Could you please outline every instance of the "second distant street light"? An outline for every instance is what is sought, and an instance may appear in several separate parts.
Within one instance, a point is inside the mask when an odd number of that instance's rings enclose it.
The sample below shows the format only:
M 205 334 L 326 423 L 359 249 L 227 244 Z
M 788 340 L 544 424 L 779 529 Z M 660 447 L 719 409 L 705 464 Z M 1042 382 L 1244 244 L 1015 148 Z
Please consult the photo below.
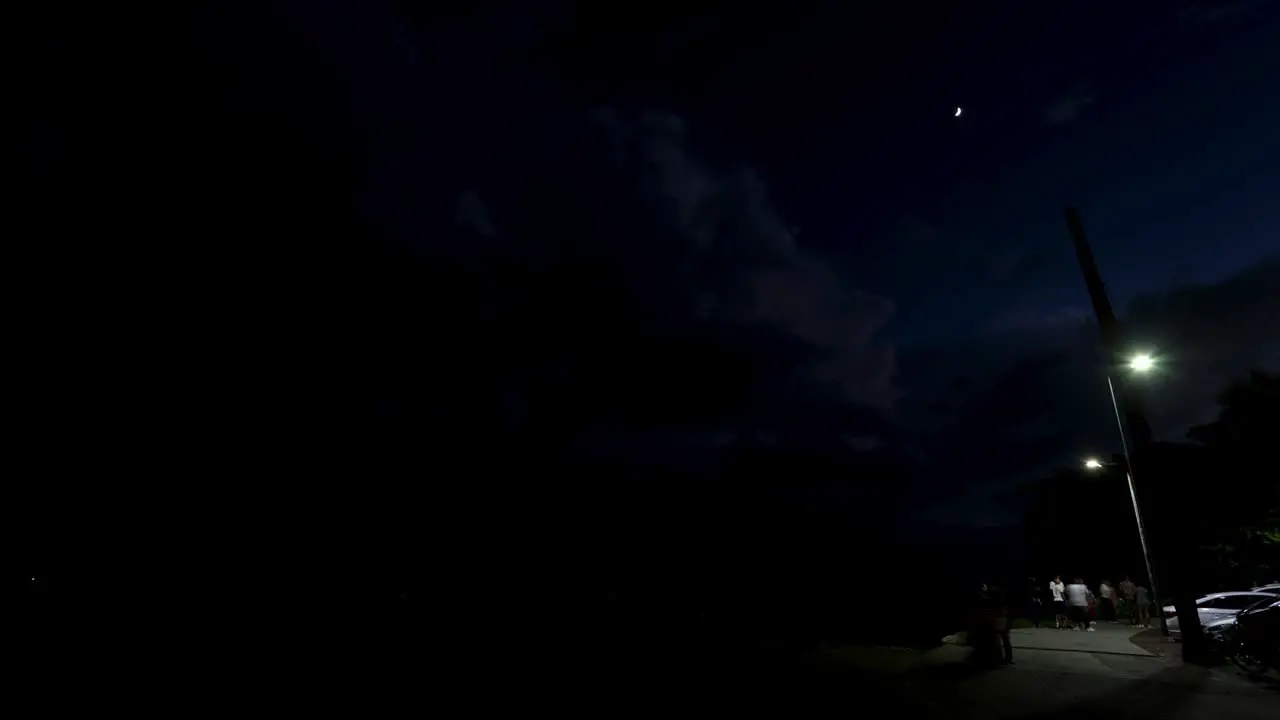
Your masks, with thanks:
M 1152 586 L 1152 600 L 1160 618 L 1162 634 L 1169 636 L 1160 595 L 1145 531 L 1145 525 L 1141 511 L 1132 474 L 1128 444 L 1113 382 L 1109 374 L 1107 380 L 1125 460 L 1125 473 L 1132 501 L 1138 532 L 1147 572 Z M 1155 361 L 1151 354 L 1135 354 L 1126 365 L 1132 373 L 1146 373 L 1154 367 Z M 1096 458 L 1090 458 L 1085 461 L 1086 469 L 1096 471 L 1115 463 L 1105 463 Z

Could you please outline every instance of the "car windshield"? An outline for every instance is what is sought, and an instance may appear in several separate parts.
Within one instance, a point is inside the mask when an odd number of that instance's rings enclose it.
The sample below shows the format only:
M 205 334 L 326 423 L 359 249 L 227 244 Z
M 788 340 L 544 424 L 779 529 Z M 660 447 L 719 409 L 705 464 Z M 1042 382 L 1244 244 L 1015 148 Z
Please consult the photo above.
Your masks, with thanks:
M 1280 606 L 1280 597 L 1269 597 L 1260 600 L 1250 605 L 1241 611 L 1243 613 L 1275 606 Z

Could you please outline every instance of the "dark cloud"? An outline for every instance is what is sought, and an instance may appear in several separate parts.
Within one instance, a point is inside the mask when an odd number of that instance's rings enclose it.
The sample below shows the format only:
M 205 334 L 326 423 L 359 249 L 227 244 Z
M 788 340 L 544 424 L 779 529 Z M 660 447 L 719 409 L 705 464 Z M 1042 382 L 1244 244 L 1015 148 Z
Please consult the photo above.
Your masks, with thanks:
M 901 405 L 901 423 L 918 429 L 918 445 L 928 471 L 925 481 L 936 502 L 926 515 L 947 515 L 945 507 L 955 503 L 1012 521 L 1012 509 L 1000 507 L 1001 498 L 1017 482 L 1089 453 L 1111 453 L 1120 449 L 1106 382 L 1108 363 L 1099 348 L 1097 328 L 1073 311 L 1063 324 L 1027 322 L 987 338 L 945 348 L 919 349 L 902 354 L 902 378 L 908 390 Z M 1280 313 L 1280 260 L 1269 260 L 1219 284 L 1181 287 L 1163 294 L 1144 295 L 1132 302 L 1124 318 L 1131 344 L 1159 356 L 1159 370 L 1141 379 L 1152 428 L 1158 439 L 1179 440 L 1190 426 L 1211 419 L 1216 411 L 1215 397 L 1231 378 L 1254 368 L 1280 368 L 1280 338 L 1274 328 Z
M 1180 438 L 1186 427 L 1209 420 L 1215 411 L 1215 399 L 1230 377 L 1241 375 L 1251 368 L 1280 369 L 1280 333 L 1275 332 L 1280 319 L 1280 259 L 1265 261 L 1221 284 L 1184 286 L 1165 294 L 1140 296 L 1130 306 L 1129 319 L 1135 344 L 1149 349 L 1160 357 L 1162 370 L 1145 381 L 1152 422 L 1157 433 L 1168 438 Z
M 1011 245 L 1004 247 L 998 247 L 990 251 L 985 257 L 985 264 L 982 275 L 986 281 L 1003 285 L 1016 285 L 1032 282 L 1049 268 L 1054 256 L 1052 249 L 1046 245 L 1027 244 Z
M 439 52 L 495 81 L 479 96 L 469 91 L 467 104 L 410 102 L 428 85 L 443 93 L 461 91 L 447 71 L 429 68 L 401 52 L 363 53 L 355 39 L 339 43 L 330 36 L 371 38 L 404 32 L 388 16 L 344 7 L 333 11 L 307 10 L 323 36 L 321 49 L 349 67 L 354 94 L 365 109 L 357 126 L 369 142 L 366 205 L 381 226 L 419 254 L 457 259 L 470 268 L 492 265 L 496 257 L 539 274 L 565 261 L 601 265 L 617 275 L 599 279 L 600 286 L 624 296 L 654 332 L 692 337 L 714 331 L 730 337 L 735 353 L 751 355 L 758 383 L 777 387 L 817 386 L 849 403 L 885 407 L 895 400 L 893 348 L 876 337 L 895 309 L 890 300 L 857 290 L 845 269 L 830 257 L 803 247 L 770 198 L 764 179 L 748 168 L 707 162 L 692 151 L 684 120 L 672 114 L 603 109 L 588 114 L 547 85 L 520 73 L 498 73 L 487 59 L 496 40 L 481 48 L 455 42 Z M 572 309 L 556 308 L 565 336 L 598 333 L 602 303 L 583 296 Z M 502 284 L 494 280 L 461 292 L 455 307 L 487 303 L 520 305 L 515 299 L 493 300 Z M 523 121 L 514 125 L 504 121 L 516 113 Z
M 1062 125 L 1075 121 L 1097 100 L 1097 91 L 1092 84 L 1084 83 L 1064 93 L 1051 101 L 1044 109 L 1044 119 L 1050 125 Z
M 991 236 L 989 229 L 981 232 L 961 228 L 963 223 L 950 224 L 917 214 L 899 216 L 870 238 L 857 250 L 864 259 L 871 277 L 888 279 L 898 284 L 961 285 L 969 289 L 975 279 L 988 285 L 1011 286 L 1022 284 L 1047 267 L 1053 255 L 1051 247 L 1044 244 L 1027 242 L 1027 238 L 1014 234 Z
M 611 243 L 628 236 L 643 243 L 621 251 L 651 271 L 644 284 L 681 297 L 698 317 L 708 320 L 771 328 L 811 349 L 801 371 L 813 380 L 837 388 L 849 402 L 883 407 L 891 405 L 896 395 L 893 381 L 896 370 L 893 348 L 877 337 L 895 310 L 888 299 L 859 291 L 836 259 L 800 246 L 793 230 L 771 201 L 763 178 L 747 168 L 718 169 L 699 159 L 688 148 L 686 124 L 677 116 L 653 113 L 630 119 L 610 109 L 597 112 L 595 121 L 609 133 L 612 162 L 625 176 L 636 178 L 629 186 L 653 217 L 660 239 L 650 234 L 637 239 L 628 231 L 602 234 L 600 241 Z
M 1084 326 L 1092 316 L 1089 308 L 1082 306 L 1063 306 L 1051 308 L 1023 308 L 996 318 L 988 328 L 994 332 L 1001 332 L 1025 330 L 1063 330 Z
M 369 142 L 369 208 L 384 226 L 421 252 L 480 256 L 515 255 L 524 266 L 548 267 L 569 249 L 620 265 L 629 292 L 648 314 L 672 326 L 697 320 L 767 329 L 806 351 L 795 373 L 835 387 L 850 402 L 887 407 L 895 397 L 893 348 L 876 337 L 895 309 L 889 300 L 856 290 L 846 271 L 831 258 L 802 247 L 771 200 L 763 178 L 748 168 L 715 166 L 691 152 L 684 120 L 670 113 L 597 110 L 589 119 L 546 86 L 521 73 L 498 73 L 488 58 L 498 48 L 525 47 L 536 29 L 519 30 L 492 13 L 470 29 L 475 34 L 501 26 L 507 30 L 479 47 L 453 41 L 439 51 L 455 65 L 470 66 L 474 76 L 492 79 L 487 93 L 468 92 L 466 104 L 411 102 L 429 85 L 443 93 L 462 90 L 448 72 L 427 68 L 405 49 L 407 32 L 390 13 L 344 6 L 326 9 L 306 7 L 320 50 L 348 68 L 353 95 L 365 109 L 356 125 Z M 465 248 L 453 247 L 455 235 L 440 227 L 465 230 Z M 506 118 L 519 113 L 523 122 L 498 124 L 477 117 Z M 397 41 L 377 53 L 366 49 L 387 36 Z
M 457 210 L 456 217 L 458 225 L 472 231 L 485 238 L 493 237 L 497 232 L 484 202 L 473 192 L 467 191 L 460 194 L 457 199 Z
M 1199 24 L 1214 23 L 1230 19 L 1235 19 L 1265 8 L 1269 3 L 1264 0 L 1254 0 L 1245 2 L 1214 4 L 1195 4 L 1178 10 L 1177 16 L 1180 21 L 1191 24 Z

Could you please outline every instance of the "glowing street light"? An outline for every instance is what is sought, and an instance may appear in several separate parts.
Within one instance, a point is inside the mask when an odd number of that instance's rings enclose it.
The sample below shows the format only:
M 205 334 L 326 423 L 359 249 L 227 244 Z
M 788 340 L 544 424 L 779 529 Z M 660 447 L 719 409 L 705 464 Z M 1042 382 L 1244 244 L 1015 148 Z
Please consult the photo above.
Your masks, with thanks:
M 1154 366 L 1155 362 L 1153 357 L 1148 354 L 1139 354 L 1130 359 L 1129 368 L 1135 372 L 1142 373 L 1150 371 Z
M 1103 467 L 1103 463 L 1096 458 L 1087 458 L 1084 464 L 1086 468 L 1091 470 L 1095 470 L 1099 469 Z

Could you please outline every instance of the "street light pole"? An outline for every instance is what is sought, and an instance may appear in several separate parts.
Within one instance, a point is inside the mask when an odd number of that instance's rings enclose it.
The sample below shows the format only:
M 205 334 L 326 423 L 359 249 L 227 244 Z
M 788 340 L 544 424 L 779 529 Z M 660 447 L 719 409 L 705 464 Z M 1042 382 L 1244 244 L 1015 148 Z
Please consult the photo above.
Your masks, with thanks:
M 1128 445 L 1113 383 L 1109 374 L 1107 380 L 1121 442 L 1126 465 L 1125 472 L 1132 503 L 1145 565 L 1151 583 L 1153 603 L 1159 614 L 1161 631 L 1164 636 L 1168 637 L 1169 633 L 1157 580 L 1149 548 L 1143 519 L 1132 473 L 1132 466 L 1130 462 Z
M 1084 232 L 1082 221 L 1076 208 L 1068 207 L 1064 214 L 1080 268 L 1098 323 L 1102 342 L 1112 363 L 1117 361 L 1126 350 L 1126 344 Z M 1154 462 L 1154 440 L 1146 418 L 1141 396 L 1128 381 L 1121 381 L 1118 394 L 1113 386 L 1113 399 L 1118 395 L 1121 401 L 1114 404 L 1118 411 L 1122 405 L 1125 422 L 1132 445 L 1128 450 L 1130 471 L 1134 471 L 1135 461 L 1138 468 L 1145 468 Z M 1172 600 L 1179 617 L 1183 648 L 1183 662 L 1202 663 L 1208 660 L 1207 643 L 1199 620 L 1197 602 L 1189 572 L 1178 569 L 1177 574 L 1182 579 Z M 1191 554 L 1184 537 L 1176 536 L 1176 531 L 1170 531 L 1161 536 L 1171 548 L 1170 552 L 1185 558 Z M 1140 373 L 1151 366 L 1151 357 L 1145 356 L 1140 363 L 1134 362 L 1131 367 Z M 1180 568 L 1176 560 L 1167 567 Z M 1179 500 L 1184 502 L 1188 499 L 1180 495 Z M 1177 520 L 1169 520 L 1171 526 Z

